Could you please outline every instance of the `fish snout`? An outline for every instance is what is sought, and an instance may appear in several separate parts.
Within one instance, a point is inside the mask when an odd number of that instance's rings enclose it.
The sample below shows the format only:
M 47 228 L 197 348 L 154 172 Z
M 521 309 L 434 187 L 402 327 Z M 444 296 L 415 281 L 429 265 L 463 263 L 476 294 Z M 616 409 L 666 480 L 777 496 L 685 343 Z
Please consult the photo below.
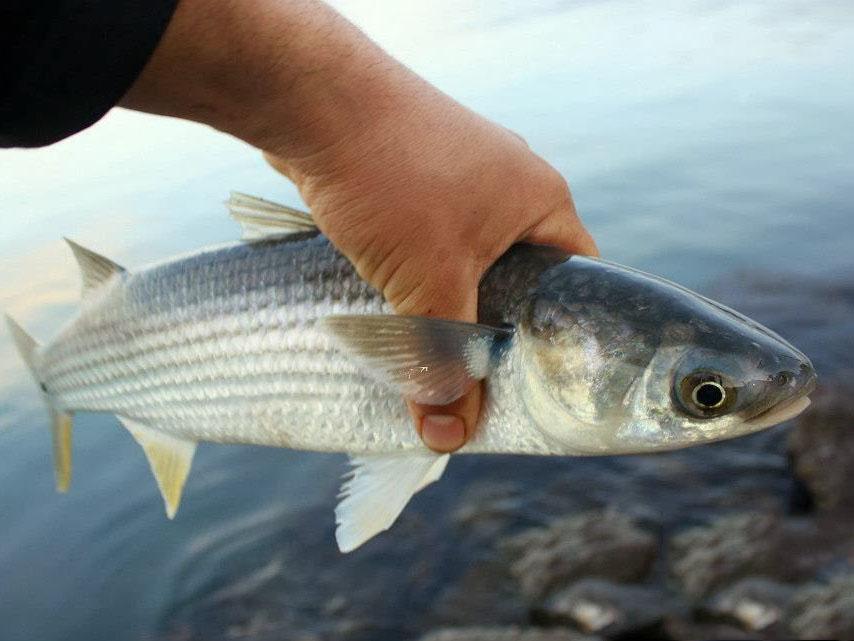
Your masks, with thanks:
M 770 402 L 764 410 L 753 416 L 745 421 L 754 431 L 772 426 L 793 418 L 805 410 L 810 404 L 809 394 L 815 389 L 817 377 L 815 370 L 808 358 L 788 358 L 786 365 L 775 374 L 770 377 Z
M 780 388 L 781 396 L 786 396 L 794 398 L 799 398 L 810 394 L 815 388 L 817 380 L 817 374 L 811 362 L 805 356 L 800 358 L 791 358 L 789 363 L 772 378 Z
M 817 382 L 817 374 L 811 362 L 806 358 L 799 364 L 798 368 L 797 383 L 799 392 L 802 396 L 810 394 L 815 389 Z

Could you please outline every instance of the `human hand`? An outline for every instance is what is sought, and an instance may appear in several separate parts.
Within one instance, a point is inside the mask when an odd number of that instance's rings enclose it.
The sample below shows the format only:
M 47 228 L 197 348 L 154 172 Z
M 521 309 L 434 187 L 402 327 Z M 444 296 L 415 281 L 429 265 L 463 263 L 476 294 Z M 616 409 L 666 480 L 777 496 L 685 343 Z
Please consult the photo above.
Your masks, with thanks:
M 161 45 L 124 102 L 126 106 L 205 122 L 244 139 L 265 152 L 269 163 L 296 183 L 318 226 L 400 313 L 477 322 L 477 286 L 484 273 L 512 244 L 522 241 L 556 246 L 573 253 L 596 254 L 596 245 L 578 219 L 566 181 L 516 135 L 461 106 L 384 53 L 344 19 L 321 2 L 269 0 L 235 3 L 225 0 L 182 0 Z M 427 447 L 444 452 L 459 449 L 474 432 L 481 406 L 481 385 L 445 407 L 410 404 L 416 427 Z
M 487 269 L 513 244 L 521 241 L 553 245 L 575 253 L 596 254 L 596 247 L 577 216 L 567 184 L 553 168 L 529 150 L 521 138 L 466 109 L 427 85 L 412 81 L 394 110 L 381 105 L 370 125 L 347 138 L 308 157 L 291 160 L 270 150 L 266 157 L 273 166 L 295 182 L 321 230 L 353 262 L 361 276 L 377 288 L 399 313 L 477 322 L 478 283 Z M 418 431 L 427 446 L 442 453 L 461 447 L 474 432 L 481 406 L 482 389 L 480 384 L 460 399 L 445 407 L 409 404 Z

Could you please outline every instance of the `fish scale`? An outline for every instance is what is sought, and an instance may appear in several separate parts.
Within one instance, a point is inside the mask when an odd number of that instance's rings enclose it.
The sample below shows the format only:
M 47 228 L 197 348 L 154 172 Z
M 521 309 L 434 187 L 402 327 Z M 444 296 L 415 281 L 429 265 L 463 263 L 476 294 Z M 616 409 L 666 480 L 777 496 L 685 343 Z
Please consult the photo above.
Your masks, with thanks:
M 326 451 L 383 452 L 424 448 L 411 425 L 410 414 L 398 394 L 367 376 L 317 326 L 317 319 L 336 314 L 379 314 L 391 311 L 381 297 L 357 276 L 351 266 L 323 237 L 313 236 L 226 246 L 139 271 L 111 284 L 96 302 L 84 305 L 78 318 L 38 354 L 41 374 L 59 410 L 110 412 L 156 425 L 158 429 L 181 438 L 221 442 L 239 442 Z M 469 451 L 517 451 L 522 442 L 489 437 L 496 420 L 485 422 Z M 514 412 L 497 404 L 486 413 L 505 423 Z M 538 438 L 534 440 L 537 452 L 544 449 Z
M 615 264 L 530 245 L 514 245 L 488 270 L 479 287 L 477 324 L 392 315 L 392 309 L 316 229 L 307 214 L 252 197 L 233 194 L 228 206 L 243 227 L 245 242 L 205 250 L 130 273 L 108 259 L 68 241 L 81 267 L 84 292 L 80 311 L 49 344 L 41 346 L 9 318 L 9 326 L 51 412 L 58 490 L 68 488 L 71 470 L 71 421 L 75 411 L 114 412 L 144 449 L 171 519 L 176 513 L 198 441 L 242 443 L 350 453 L 354 468 L 343 484 L 336 516 L 339 549 L 349 551 L 391 526 L 413 494 L 440 477 L 449 457 L 426 450 L 414 429 L 405 400 L 440 406 L 456 400 L 478 381 L 484 381 L 485 399 L 476 428 L 460 452 L 556 455 L 600 455 L 660 451 L 747 434 L 790 418 L 805 408 L 816 377 L 809 360 L 775 333 L 727 308 L 663 279 Z

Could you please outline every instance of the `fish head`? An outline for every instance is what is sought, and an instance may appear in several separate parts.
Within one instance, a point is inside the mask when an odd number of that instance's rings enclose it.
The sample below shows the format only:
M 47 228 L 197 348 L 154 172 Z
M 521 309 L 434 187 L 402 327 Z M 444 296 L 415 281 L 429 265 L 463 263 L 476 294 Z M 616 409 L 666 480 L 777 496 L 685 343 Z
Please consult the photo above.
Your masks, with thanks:
M 575 256 L 543 273 L 518 329 L 524 405 L 532 419 L 559 449 L 572 454 L 618 454 L 668 450 L 745 435 L 793 418 L 809 405 L 808 395 L 815 387 L 816 373 L 808 358 L 780 336 L 739 313 L 667 280 L 604 261 Z

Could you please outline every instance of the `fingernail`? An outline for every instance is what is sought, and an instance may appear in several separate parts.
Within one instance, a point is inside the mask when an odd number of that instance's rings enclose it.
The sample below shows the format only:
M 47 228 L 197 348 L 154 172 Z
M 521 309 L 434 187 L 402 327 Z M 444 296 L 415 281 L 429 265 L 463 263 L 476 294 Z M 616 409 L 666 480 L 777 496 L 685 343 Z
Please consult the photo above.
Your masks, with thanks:
M 453 415 L 428 415 L 422 418 L 421 431 L 421 436 L 424 443 L 433 450 L 441 452 L 449 452 L 457 449 L 462 446 L 465 440 L 465 427 L 462 419 Z

